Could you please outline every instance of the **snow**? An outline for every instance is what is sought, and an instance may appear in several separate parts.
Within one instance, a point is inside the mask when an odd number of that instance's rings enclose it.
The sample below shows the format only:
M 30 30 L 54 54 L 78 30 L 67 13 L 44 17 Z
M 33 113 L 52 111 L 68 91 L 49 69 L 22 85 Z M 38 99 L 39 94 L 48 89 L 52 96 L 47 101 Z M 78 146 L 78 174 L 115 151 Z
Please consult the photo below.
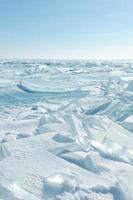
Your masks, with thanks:
M 133 200 L 133 98 L 133 62 L 128 62 L 96 61 L 92 62 L 88 61 L 51 61 L 31 60 L 27 61 L 19 60 L 5 60 L 0 62 L 0 162 L 0 199 L 5 200 L 91 200 Z

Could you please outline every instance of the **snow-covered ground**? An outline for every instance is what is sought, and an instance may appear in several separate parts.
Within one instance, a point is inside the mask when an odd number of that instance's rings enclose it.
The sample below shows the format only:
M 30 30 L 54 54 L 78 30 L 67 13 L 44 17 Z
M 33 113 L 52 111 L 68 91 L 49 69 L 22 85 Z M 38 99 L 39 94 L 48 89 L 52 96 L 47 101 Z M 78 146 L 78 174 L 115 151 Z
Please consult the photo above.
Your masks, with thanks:
M 55 61 L 31 60 L 27 61 L 23 60 L 1 60 L 0 63 L 0 200 L 133 200 L 133 62 L 125 61 Z

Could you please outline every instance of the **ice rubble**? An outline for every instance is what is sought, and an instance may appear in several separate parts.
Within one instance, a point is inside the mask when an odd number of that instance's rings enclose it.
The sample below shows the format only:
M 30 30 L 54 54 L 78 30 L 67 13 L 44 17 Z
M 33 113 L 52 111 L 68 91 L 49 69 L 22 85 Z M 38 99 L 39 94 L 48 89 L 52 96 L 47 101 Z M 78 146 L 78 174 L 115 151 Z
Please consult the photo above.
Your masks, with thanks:
M 43 61 L 35 60 L 25 61 L 0 60 L 0 128 L 0 199 L 5 200 L 23 200 L 28 199 L 43 200 L 100 200 L 133 200 L 133 195 L 133 112 L 133 63 L 128 61 L 123 62 L 99 61 Z

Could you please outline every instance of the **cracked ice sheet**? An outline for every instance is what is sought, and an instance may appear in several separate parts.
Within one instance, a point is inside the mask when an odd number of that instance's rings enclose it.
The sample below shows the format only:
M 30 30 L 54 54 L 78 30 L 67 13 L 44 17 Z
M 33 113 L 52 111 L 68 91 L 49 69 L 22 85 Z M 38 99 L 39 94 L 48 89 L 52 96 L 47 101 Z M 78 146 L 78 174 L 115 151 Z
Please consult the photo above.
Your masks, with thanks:
M 110 61 L 33 61 L 20 61 L 4 60 L 0 62 L 0 199 L 6 200 L 15 199 L 63 200 L 97 200 L 101 199 L 114 200 L 132 200 L 133 170 L 133 155 L 132 151 L 133 143 L 132 128 L 133 104 L 133 62 L 125 61 L 114 62 Z

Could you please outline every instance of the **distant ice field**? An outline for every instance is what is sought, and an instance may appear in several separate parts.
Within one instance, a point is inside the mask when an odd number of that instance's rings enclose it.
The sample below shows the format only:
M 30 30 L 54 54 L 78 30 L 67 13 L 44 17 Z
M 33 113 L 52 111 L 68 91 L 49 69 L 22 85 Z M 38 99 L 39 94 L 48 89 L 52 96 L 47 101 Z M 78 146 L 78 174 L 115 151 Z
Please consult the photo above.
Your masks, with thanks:
M 133 61 L 109 61 L 57 60 L 0 60 L 0 200 L 133 200 Z

